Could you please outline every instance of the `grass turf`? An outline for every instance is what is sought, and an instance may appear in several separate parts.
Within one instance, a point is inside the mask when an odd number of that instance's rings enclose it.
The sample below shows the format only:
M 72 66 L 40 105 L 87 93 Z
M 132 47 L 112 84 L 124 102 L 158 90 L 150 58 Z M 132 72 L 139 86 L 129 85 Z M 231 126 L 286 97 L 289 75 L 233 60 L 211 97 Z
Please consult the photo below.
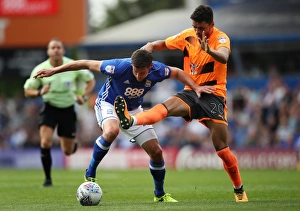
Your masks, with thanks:
M 149 170 L 98 170 L 97 174 L 98 182 L 103 191 L 103 197 L 101 202 L 98 206 L 90 207 L 83 207 L 77 201 L 75 196 L 77 188 L 83 181 L 84 170 L 80 171 L 70 170 L 62 170 L 54 169 L 52 172 L 54 186 L 50 188 L 40 188 L 43 181 L 43 175 L 42 170 L 22 170 L 0 169 L 0 211 L 13 210 L 23 211 L 28 210 L 32 211 L 39 210 L 70 210 L 74 211 L 79 210 L 119 210 L 126 211 L 139 210 L 143 211 L 150 210 L 243 210 L 270 210 L 274 211 L 279 210 L 300 210 L 300 172 L 289 170 L 244 170 L 241 172 L 247 194 L 249 199 L 249 203 L 236 203 L 234 199 L 232 185 L 225 171 L 221 170 L 187 170 L 183 171 L 167 170 L 165 185 L 165 191 L 171 194 L 180 203 L 153 203 L 153 182 Z

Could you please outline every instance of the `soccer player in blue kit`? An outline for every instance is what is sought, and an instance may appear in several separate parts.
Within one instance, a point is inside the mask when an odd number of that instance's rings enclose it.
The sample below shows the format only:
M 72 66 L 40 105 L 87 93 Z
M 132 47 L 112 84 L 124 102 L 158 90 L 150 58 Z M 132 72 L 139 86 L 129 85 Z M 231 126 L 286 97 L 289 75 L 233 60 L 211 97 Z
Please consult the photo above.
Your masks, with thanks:
M 166 172 L 162 150 L 155 132 L 152 125 L 138 126 L 131 127 L 129 130 L 124 130 L 120 127 L 118 118 L 114 108 L 114 100 L 119 94 L 126 100 L 129 112 L 132 116 L 144 110 L 141 107 L 144 95 L 157 83 L 170 78 L 174 78 L 182 83 L 191 87 L 199 96 L 203 93 L 211 93 L 216 89 L 211 86 L 200 86 L 193 81 L 189 76 L 180 69 L 175 67 L 171 67 L 157 61 L 153 61 L 153 57 L 152 53 L 146 50 L 139 49 L 132 53 L 131 58 L 103 60 L 104 61 L 88 60 L 79 60 L 57 67 L 50 69 L 41 69 L 33 78 L 39 78 L 48 77 L 54 74 L 67 71 L 84 69 L 88 69 L 94 72 L 99 72 L 108 76 L 105 82 L 99 92 L 94 107 L 97 121 L 103 132 L 101 136 L 97 138 L 94 145 L 93 154 L 88 168 L 85 174 L 85 181 L 96 181 L 96 170 L 99 164 L 108 151 L 111 145 L 119 133 L 120 129 L 129 140 L 135 140 L 146 152 L 150 158 L 150 162 L 149 166 L 154 182 L 154 202 L 177 202 L 169 193 L 164 192 L 164 182 Z

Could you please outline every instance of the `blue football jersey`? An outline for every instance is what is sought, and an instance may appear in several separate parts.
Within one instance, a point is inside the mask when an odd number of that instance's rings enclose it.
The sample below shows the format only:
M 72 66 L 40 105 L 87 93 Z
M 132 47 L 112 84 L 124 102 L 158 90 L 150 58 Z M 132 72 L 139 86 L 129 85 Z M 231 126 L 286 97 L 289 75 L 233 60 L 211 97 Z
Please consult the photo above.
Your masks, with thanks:
M 119 95 L 123 96 L 127 103 L 128 110 L 133 110 L 139 107 L 143 102 L 143 97 L 156 83 L 164 80 L 170 78 L 171 72 L 170 68 L 164 64 L 157 61 L 153 61 L 153 65 L 148 74 L 146 78 L 142 82 L 137 81 L 133 73 L 133 69 L 131 63 L 131 58 L 127 58 L 123 59 L 118 59 L 104 60 L 99 70 L 104 74 L 108 76 L 105 82 L 101 88 L 98 94 L 98 98 L 103 101 L 110 102 L 108 103 L 114 104 L 115 97 Z

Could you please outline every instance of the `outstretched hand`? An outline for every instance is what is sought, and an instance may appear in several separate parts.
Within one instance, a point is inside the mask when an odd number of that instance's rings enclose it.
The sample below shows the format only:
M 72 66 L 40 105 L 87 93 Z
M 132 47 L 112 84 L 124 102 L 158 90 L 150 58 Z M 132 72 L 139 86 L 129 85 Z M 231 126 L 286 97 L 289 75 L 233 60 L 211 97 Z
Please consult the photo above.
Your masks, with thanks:
M 213 86 L 199 86 L 193 91 L 195 91 L 198 97 L 199 98 L 200 98 L 202 93 L 212 94 L 217 89 Z
M 33 78 L 37 79 L 35 78 L 40 78 L 52 76 L 55 72 L 54 73 L 53 69 L 49 68 L 51 69 L 45 69 L 47 68 L 43 69 L 37 72 L 33 77 Z
M 208 44 L 208 40 L 206 36 L 205 35 L 204 30 L 202 33 L 202 39 L 199 39 L 200 44 L 202 49 L 203 50 L 207 53 L 211 52 L 210 51 L 210 48 Z
M 153 44 L 152 43 L 148 43 L 140 48 L 143 50 L 146 50 L 150 52 L 154 51 L 153 50 Z

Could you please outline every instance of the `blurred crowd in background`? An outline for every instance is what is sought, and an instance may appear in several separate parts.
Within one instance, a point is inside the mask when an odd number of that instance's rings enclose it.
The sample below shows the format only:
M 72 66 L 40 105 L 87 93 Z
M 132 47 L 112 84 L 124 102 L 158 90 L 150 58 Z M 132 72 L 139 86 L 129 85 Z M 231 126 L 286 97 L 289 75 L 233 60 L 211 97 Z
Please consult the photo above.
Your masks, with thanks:
M 246 86 L 237 86 L 228 90 L 227 101 L 228 108 L 229 138 L 230 146 L 235 149 L 252 148 L 275 149 L 300 149 L 300 82 L 293 89 L 287 85 L 283 78 L 276 75 L 270 75 L 266 84 L 263 88 L 259 89 Z M 23 92 L 11 99 L 0 95 L 0 151 L 4 150 L 39 146 L 40 140 L 38 129 L 38 114 L 43 102 L 40 98 L 34 99 L 29 99 L 24 97 Z M 202 149 L 213 149 L 209 130 L 201 124 L 195 120 L 187 124 L 181 117 L 169 117 L 164 120 L 154 125 L 160 142 L 163 147 L 170 146 L 181 147 L 189 145 Z M 98 94 L 95 92 L 84 106 L 77 106 L 78 122 L 78 128 L 77 139 L 81 147 L 92 147 L 96 138 L 102 133 L 96 121 L 93 108 L 95 96 Z M 145 97 L 144 109 L 161 102 L 177 91 L 177 86 L 175 80 L 167 80 L 155 86 L 157 87 Z M 136 147 L 136 143 L 132 143 L 120 134 L 117 140 L 113 147 L 128 148 Z M 54 146 L 60 146 L 57 137 L 54 137 Z

